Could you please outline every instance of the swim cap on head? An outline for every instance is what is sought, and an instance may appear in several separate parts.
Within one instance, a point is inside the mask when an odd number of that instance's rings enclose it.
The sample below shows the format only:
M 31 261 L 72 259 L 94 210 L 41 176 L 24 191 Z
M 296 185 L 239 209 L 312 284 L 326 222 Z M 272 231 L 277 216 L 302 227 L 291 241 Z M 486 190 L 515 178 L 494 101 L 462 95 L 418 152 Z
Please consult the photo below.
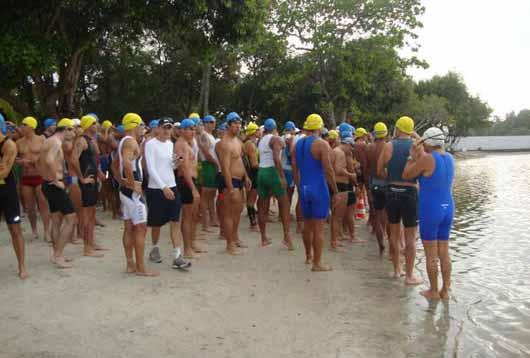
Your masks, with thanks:
M 33 117 L 30 116 L 26 117 L 22 120 L 22 124 L 23 124 L 33 129 L 36 129 L 38 124 L 37 120 Z
M 135 113 L 128 113 L 123 116 L 122 123 L 125 131 L 133 129 L 143 124 L 142 118 L 137 114 Z
M 194 112 L 190 114 L 188 118 L 191 119 L 200 119 L 200 115 L 197 113 Z
M 342 122 L 337 128 L 338 132 L 352 132 L 356 129 L 353 126 L 345 122 Z
M 287 121 L 284 125 L 284 131 L 294 131 L 296 130 L 296 126 L 294 122 L 290 121 Z
M 388 130 L 386 124 L 382 122 L 379 122 L 374 125 L 374 133 L 376 138 L 383 138 L 387 136 L 388 134 Z
M 345 138 L 351 138 L 353 137 L 353 133 L 349 131 L 342 131 L 339 133 L 341 140 Z
M 158 119 L 154 119 L 149 122 L 149 128 L 152 129 L 157 128 L 159 124 L 159 120 Z
M 74 124 L 75 127 L 80 127 L 81 122 L 79 118 L 73 118 L 72 120 Z
M 320 134 L 322 138 L 328 138 L 329 134 L 329 130 L 325 127 L 321 129 Z
M 404 117 L 399 118 L 396 123 L 396 128 L 402 132 L 406 134 L 411 134 L 414 130 L 414 123 L 413 119 L 407 116 L 402 116 Z
M 56 124 L 56 120 L 52 118 L 47 118 L 43 123 L 44 128 L 47 129 L 52 126 L 55 126 Z
M 74 124 L 72 120 L 68 118 L 62 118 L 57 124 L 57 128 L 73 128 L 74 126 Z
M 353 146 L 355 145 L 355 142 L 352 136 L 348 136 L 350 137 L 346 137 L 342 139 L 341 138 L 341 143 L 343 144 L 347 144 Z
M 216 121 L 215 117 L 211 115 L 208 115 L 206 116 L 202 119 L 203 124 L 204 123 L 212 123 Z
M 272 118 L 267 118 L 264 123 L 264 127 L 265 131 L 269 132 L 277 128 L 277 126 L 276 121 Z
M 339 135 L 337 131 L 333 129 L 328 132 L 328 136 L 329 138 L 335 140 L 333 139 L 337 139 Z
M 125 131 L 124 126 L 120 124 L 120 125 L 117 126 L 116 129 L 118 133 L 123 133 Z
M 180 128 L 182 129 L 186 129 L 196 127 L 195 121 L 192 119 L 191 119 L 187 118 L 189 119 L 184 119 L 181 123 Z
M 198 118 L 190 118 L 194 123 L 194 124 L 197 128 L 201 123 L 201 119 L 197 117 Z
M 97 122 L 96 118 L 92 115 L 86 115 L 81 118 L 81 122 L 80 124 L 81 128 L 85 130 Z
M 91 116 L 97 121 L 95 122 L 99 122 L 99 117 L 94 113 L 89 113 L 86 115 Z
M 253 135 L 259 128 L 257 124 L 253 122 L 250 122 L 247 126 L 245 130 L 246 135 Z
M 230 112 L 226 117 L 226 122 L 229 124 L 234 121 L 241 121 L 241 117 L 235 112 Z
M 109 128 L 113 127 L 112 126 L 112 122 L 108 121 L 110 120 L 106 120 L 102 123 L 102 127 L 106 129 Z
M 217 129 L 218 131 L 222 131 L 223 132 L 227 130 L 227 126 L 226 122 L 222 122 L 224 123 L 221 123 Z
M 312 114 L 307 117 L 303 127 L 306 130 L 310 130 L 310 131 L 322 129 L 323 127 L 323 121 L 320 115 L 316 114 Z
M 360 138 L 367 134 L 367 132 L 364 128 L 360 127 L 355 130 L 355 136 L 358 138 Z
M 431 127 L 425 131 L 422 137 L 422 141 L 423 140 L 425 144 L 432 146 L 437 146 L 444 147 L 445 143 L 445 136 L 444 132 L 440 129 L 436 127 Z

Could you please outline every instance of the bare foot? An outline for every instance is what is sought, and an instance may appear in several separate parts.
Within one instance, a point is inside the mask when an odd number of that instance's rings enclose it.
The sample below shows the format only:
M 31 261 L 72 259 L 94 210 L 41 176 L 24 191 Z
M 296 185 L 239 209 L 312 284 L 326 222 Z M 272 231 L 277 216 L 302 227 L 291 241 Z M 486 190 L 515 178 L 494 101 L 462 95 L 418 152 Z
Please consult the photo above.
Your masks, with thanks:
M 240 248 L 248 248 L 248 245 L 247 245 L 240 240 L 237 240 L 236 242 L 236 246 Z
M 282 244 L 287 247 L 288 251 L 294 251 L 295 249 L 291 240 L 290 239 L 288 240 L 282 240 Z
M 332 271 L 332 267 L 328 265 L 321 264 L 319 265 L 313 265 L 312 269 L 310 269 L 314 272 L 323 272 Z
M 215 231 L 209 228 L 202 228 L 202 232 L 207 233 L 211 233 L 215 232 Z
M 259 232 L 259 227 L 256 225 L 251 225 L 250 227 L 250 231 L 255 232 Z
M 184 258 L 189 259 L 199 259 L 200 257 L 200 255 L 196 254 L 196 253 L 192 251 L 187 253 L 185 252 L 183 255 Z
M 66 269 L 74 267 L 69 263 L 67 262 L 66 261 L 64 257 L 54 257 L 53 261 L 52 261 L 58 268 L 62 269 Z
M 446 290 L 442 289 L 439 293 L 439 297 L 444 300 L 449 300 L 449 294 L 448 290 Z
M 423 283 L 424 282 L 423 278 L 414 276 L 413 276 L 409 278 L 406 278 L 405 283 L 407 285 L 418 285 Z
M 37 240 L 39 239 L 38 233 L 32 233 L 32 237 L 31 235 L 30 241 Z
M 109 249 L 102 246 L 98 244 L 93 244 L 93 249 L 97 251 L 109 251 Z
M 440 295 L 437 291 L 425 290 L 420 292 L 421 295 L 428 299 L 440 299 Z
M 131 274 L 136 272 L 136 266 L 134 262 L 128 262 L 126 268 L 126 273 Z
M 227 248 L 226 252 L 230 255 L 234 256 L 238 256 L 244 254 L 236 248 L 232 247 L 233 248 Z
M 83 256 L 89 257 L 93 257 L 97 258 L 102 257 L 105 255 L 102 253 L 98 252 L 90 250 L 91 251 L 85 251 L 83 254 Z
M 98 219 L 96 219 L 95 224 L 97 226 L 101 227 L 105 227 L 105 224 L 101 221 Z
M 26 269 L 22 269 L 21 271 L 20 269 L 19 275 L 18 273 L 19 278 L 23 280 L 29 277 L 29 274 L 24 270 Z
M 64 260 L 67 262 L 73 262 L 74 260 L 74 259 L 70 257 L 64 256 Z
M 192 247 L 192 248 L 195 253 L 206 253 L 208 252 L 207 249 L 195 246 Z
M 308 264 L 312 264 L 313 260 L 313 257 L 312 256 L 308 256 L 307 258 L 306 256 L 306 260 L 305 263 Z
M 70 240 L 70 243 L 74 245 L 79 245 L 83 244 L 83 240 L 81 239 L 77 239 L 73 238 L 75 239 Z
M 155 277 L 159 276 L 159 272 L 155 271 L 149 271 L 145 270 L 147 271 L 137 271 L 135 272 L 136 276 L 147 277 Z
M 261 247 L 265 247 L 271 245 L 271 243 L 272 243 L 270 239 L 266 238 L 268 239 L 263 240 L 262 238 L 261 243 Z
M 340 245 L 330 246 L 330 251 L 338 253 L 343 253 L 346 251 L 339 246 Z
M 404 276 L 405 276 L 405 272 L 398 273 L 394 272 L 389 275 L 392 279 L 398 279 Z

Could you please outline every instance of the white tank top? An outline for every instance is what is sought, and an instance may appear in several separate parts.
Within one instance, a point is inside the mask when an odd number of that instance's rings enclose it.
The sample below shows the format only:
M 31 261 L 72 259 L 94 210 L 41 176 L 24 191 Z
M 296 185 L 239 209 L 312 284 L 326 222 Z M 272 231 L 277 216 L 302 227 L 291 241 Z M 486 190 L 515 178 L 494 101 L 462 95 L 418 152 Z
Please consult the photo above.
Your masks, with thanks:
M 214 158 L 216 158 L 215 147 L 216 141 L 215 137 L 211 134 L 205 131 L 203 134 L 206 136 L 207 142 L 206 144 L 208 153 Z M 200 159 L 203 161 L 207 159 L 202 154 L 201 152 Z
M 118 149 L 119 165 L 119 169 L 122 180 L 126 180 L 123 173 L 123 166 L 122 147 L 125 140 L 130 139 L 135 139 L 131 136 L 124 136 L 119 143 Z M 135 160 L 131 160 L 130 163 L 133 169 L 133 173 L 137 173 L 137 176 L 135 176 L 135 180 L 137 180 L 141 181 L 143 177 L 142 166 L 138 164 L 141 162 L 142 157 L 140 156 Z
M 194 158 L 194 161 L 197 161 L 198 159 L 199 152 L 200 152 L 196 138 L 194 137 L 192 140 L 192 145 L 191 145 Z
M 270 146 L 270 141 L 274 134 L 266 134 L 260 141 L 258 145 L 259 159 L 259 167 L 264 168 L 275 167 L 273 156 L 273 152 Z

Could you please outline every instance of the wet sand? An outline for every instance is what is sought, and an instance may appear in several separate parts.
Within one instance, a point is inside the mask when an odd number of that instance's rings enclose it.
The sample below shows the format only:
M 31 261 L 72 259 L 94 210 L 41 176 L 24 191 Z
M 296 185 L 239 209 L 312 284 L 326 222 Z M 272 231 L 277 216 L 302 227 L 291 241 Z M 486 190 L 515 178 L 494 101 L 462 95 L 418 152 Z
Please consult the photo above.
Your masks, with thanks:
M 313 274 L 305 263 L 301 235 L 295 235 L 296 252 L 289 252 L 281 244 L 281 224 L 272 222 L 268 227 L 274 244 L 266 248 L 258 248 L 259 234 L 249 232 L 247 217 L 242 218 L 241 237 L 249 246 L 244 256 L 234 257 L 224 254 L 224 242 L 217 239 L 215 234 L 206 235 L 209 252 L 194 262 L 190 272 L 179 272 L 170 267 L 168 229 L 162 231 L 160 247 L 164 263 L 149 265 L 161 271 L 160 278 L 141 278 L 125 274 L 120 221 L 111 221 L 109 215 L 98 213 L 108 226 L 96 229 L 99 242 L 112 249 L 101 259 L 81 257 L 81 246 L 67 245 L 66 254 L 74 258 L 74 269 L 58 270 L 48 262 L 50 247 L 42 241 L 27 242 L 26 251 L 30 279 L 21 282 L 16 275 L 16 263 L 4 221 L 0 226 L 0 357 L 320 357 L 435 357 L 451 355 L 459 328 L 448 312 L 451 304 L 430 305 L 418 292 L 426 286 L 409 288 L 401 282 L 390 280 L 391 263 L 378 257 L 375 237 L 368 233 L 365 223 L 357 222 L 357 236 L 369 240 L 364 244 L 346 244 L 346 253 L 339 254 L 328 251 L 329 237 L 326 230 L 326 249 L 323 260 L 333 266 L 334 272 Z M 31 233 L 26 219 L 23 226 L 26 234 Z

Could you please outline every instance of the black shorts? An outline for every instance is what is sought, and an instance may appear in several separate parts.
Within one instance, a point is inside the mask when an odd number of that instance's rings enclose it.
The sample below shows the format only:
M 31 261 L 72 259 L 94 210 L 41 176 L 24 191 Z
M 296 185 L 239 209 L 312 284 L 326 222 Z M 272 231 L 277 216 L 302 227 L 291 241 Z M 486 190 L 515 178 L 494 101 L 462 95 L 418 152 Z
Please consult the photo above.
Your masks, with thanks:
M 411 186 L 407 186 L 389 185 L 386 194 L 386 208 L 390 224 L 397 224 L 403 222 L 404 227 L 411 228 L 418 225 L 418 208 L 417 201 L 418 197 L 416 188 Z
M 19 224 L 21 219 L 20 214 L 20 207 L 18 194 L 15 186 L 8 185 L 2 184 L 4 185 L 0 185 L 0 215 L 3 213 L 5 220 L 8 225 Z
M 221 194 L 226 187 L 224 177 L 220 174 L 218 174 L 217 177 L 218 189 Z M 236 178 L 232 178 L 232 185 L 235 189 L 239 189 L 242 190 L 244 187 L 244 181 L 241 179 Z
M 73 205 L 68 194 L 65 189 L 60 188 L 50 182 L 45 181 L 42 185 L 42 191 L 48 202 L 49 208 L 51 213 L 61 212 L 63 215 L 67 215 L 71 214 L 75 212 Z
M 178 222 L 179 220 L 181 208 L 181 202 L 180 195 L 176 187 L 171 188 L 175 196 L 175 200 L 168 200 L 161 189 L 155 189 L 147 188 L 146 192 L 147 208 L 147 226 L 152 227 L 160 227 L 171 221 L 172 222 Z
M 381 210 L 385 209 L 386 203 L 386 190 L 387 192 L 386 186 L 374 185 L 373 185 L 371 189 L 372 199 L 372 205 L 375 211 L 376 210 Z
M 348 193 L 347 198 L 347 206 L 351 206 L 355 204 L 356 202 L 356 194 L 353 185 L 350 183 L 336 183 L 337 185 L 338 192 L 346 192 Z
M 252 183 L 251 189 L 255 190 L 256 188 L 257 190 L 258 182 L 258 168 L 254 168 L 250 170 L 249 177 Z
M 193 203 L 193 196 L 192 189 L 187 185 L 182 177 L 179 177 L 178 180 L 177 186 L 180 197 L 181 203 L 184 205 Z M 197 188 L 197 180 L 196 178 L 192 178 L 195 185 Z
M 79 186 L 81 191 L 82 197 L 82 206 L 85 207 L 89 207 L 96 206 L 98 197 L 98 183 L 82 184 L 80 182 Z

